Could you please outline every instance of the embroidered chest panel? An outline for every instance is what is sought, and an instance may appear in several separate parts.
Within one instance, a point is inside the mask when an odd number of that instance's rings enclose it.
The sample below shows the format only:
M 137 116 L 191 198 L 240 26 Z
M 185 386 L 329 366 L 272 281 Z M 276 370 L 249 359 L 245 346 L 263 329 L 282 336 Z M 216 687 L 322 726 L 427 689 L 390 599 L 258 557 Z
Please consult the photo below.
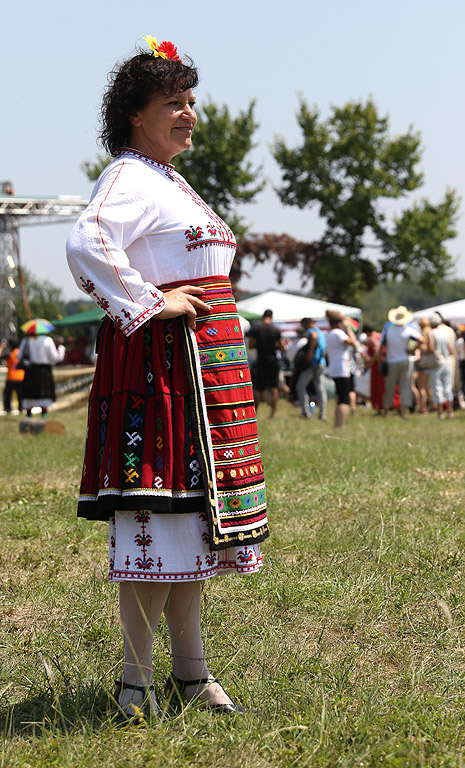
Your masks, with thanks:
M 236 241 L 233 233 L 226 223 L 214 212 L 186 181 L 182 176 L 175 171 L 174 167 L 157 161 L 133 150 L 125 150 L 122 155 L 139 159 L 162 175 L 166 179 L 174 183 L 196 206 L 192 210 L 192 218 L 184 232 L 185 247 L 188 252 L 201 248 L 216 246 L 225 247 L 234 251 L 236 247 Z M 198 217 L 194 214 L 198 208 Z
M 185 181 L 183 178 L 177 175 L 174 179 L 180 189 L 187 194 L 196 205 L 201 208 L 207 216 L 207 224 L 203 227 L 198 224 L 191 224 L 185 232 L 187 250 L 191 251 L 204 246 L 223 246 L 235 249 L 236 245 L 234 234 L 224 221 L 215 213 Z

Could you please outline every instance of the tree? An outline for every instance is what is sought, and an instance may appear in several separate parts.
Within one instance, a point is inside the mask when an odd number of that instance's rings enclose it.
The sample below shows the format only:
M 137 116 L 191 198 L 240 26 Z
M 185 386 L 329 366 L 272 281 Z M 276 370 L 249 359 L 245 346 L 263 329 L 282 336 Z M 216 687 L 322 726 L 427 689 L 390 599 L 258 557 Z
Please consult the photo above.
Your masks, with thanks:
M 215 212 L 223 218 L 236 234 L 243 234 L 247 228 L 242 218 L 236 213 L 235 204 L 242 202 L 250 202 L 264 186 L 264 182 L 261 178 L 261 167 L 253 168 L 247 157 L 254 146 L 253 135 L 258 127 L 254 117 L 255 102 L 251 101 L 247 109 L 239 112 L 238 117 L 232 117 L 227 105 L 219 106 L 210 100 L 205 105 L 197 110 L 198 121 L 193 136 L 193 145 L 191 149 L 175 157 L 174 161 L 176 169 Z M 96 180 L 111 158 L 98 155 L 96 162 L 83 162 L 82 168 L 90 180 Z
M 64 313 L 66 305 L 61 288 L 46 280 L 38 280 L 27 268 L 21 267 L 32 318 L 41 317 L 52 321 Z M 24 305 L 21 293 L 18 289 L 19 281 L 17 270 L 14 276 L 16 287 L 15 291 L 9 290 L 7 296 L 7 273 L 5 269 L 0 274 L 0 284 L 4 286 L 2 306 L 5 313 L 14 318 L 18 329 L 28 319 Z M 10 306 L 9 299 L 13 302 L 14 308 Z
M 102 155 L 98 154 L 95 162 L 89 161 L 85 161 L 81 164 L 81 168 L 87 176 L 90 181 L 96 181 L 103 170 L 109 163 L 112 158 L 108 155 Z
M 232 117 L 226 105 L 219 106 L 210 100 L 198 111 L 198 120 L 193 136 L 193 148 L 175 158 L 176 168 L 197 192 L 228 224 L 236 234 L 243 234 L 247 228 L 242 218 L 236 213 L 235 206 L 238 202 L 250 202 L 264 188 L 264 182 L 261 178 L 262 167 L 254 168 L 247 157 L 254 146 L 253 135 L 258 127 L 254 117 L 255 102 L 251 101 L 247 109 L 239 112 L 238 117 Z
M 383 282 L 377 285 L 374 290 L 366 294 L 363 298 L 361 305 L 364 321 L 373 325 L 377 330 L 381 330 L 386 322 L 389 309 L 401 305 L 407 306 L 410 311 L 416 312 L 434 305 L 456 301 L 465 297 L 465 280 L 460 279 L 444 280 L 439 284 L 437 294 L 433 295 L 415 282 L 408 280 Z
M 443 242 L 456 236 L 455 225 L 460 200 L 454 190 L 448 190 L 442 202 L 435 206 L 424 200 L 394 218 L 393 224 L 388 223 L 383 202 L 390 199 L 399 199 L 419 188 L 424 180 L 418 166 L 421 158 L 420 135 L 411 129 L 405 134 L 390 139 L 388 118 L 380 116 L 371 98 L 365 103 L 350 102 L 340 108 L 334 107 L 328 119 L 322 120 L 317 109 L 310 108 L 302 98 L 297 118 L 303 137 L 301 145 L 290 150 L 282 138 L 276 138 L 272 151 L 282 173 L 282 183 L 277 192 L 283 203 L 304 208 L 319 205 L 319 214 L 325 221 L 325 229 L 319 243 L 319 253 L 312 266 L 314 291 L 330 300 L 345 303 L 359 301 L 362 293 L 373 288 L 378 282 L 408 275 L 432 291 L 453 265 Z M 378 257 L 370 256 L 376 250 Z
M 47 280 L 40 280 L 34 276 L 28 269 L 23 268 L 23 274 L 30 306 L 32 317 L 44 317 L 52 322 L 59 315 L 63 313 L 65 308 L 65 302 L 61 288 Z M 18 308 L 18 316 L 20 323 L 27 321 L 21 304 Z
M 312 277 L 316 263 L 323 257 L 323 250 L 318 242 L 308 243 L 297 240 L 286 234 L 279 235 L 269 233 L 257 235 L 251 232 L 239 237 L 237 241 L 237 249 L 230 275 L 231 281 L 235 295 L 240 296 L 243 292 L 238 284 L 243 277 L 249 275 L 244 266 L 244 261 L 252 259 L 253 266 L 269 262 L 274 262 L 274 269 L 278 283 L 282 282 L 284 274 L 287 269 L 299 268 L 304 283 Z

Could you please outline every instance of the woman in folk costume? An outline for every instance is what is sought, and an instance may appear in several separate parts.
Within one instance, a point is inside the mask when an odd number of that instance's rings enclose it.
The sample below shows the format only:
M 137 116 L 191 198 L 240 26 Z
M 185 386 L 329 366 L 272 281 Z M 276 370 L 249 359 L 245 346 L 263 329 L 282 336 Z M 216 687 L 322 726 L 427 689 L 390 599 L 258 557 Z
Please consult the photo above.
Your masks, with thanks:
M 32 409 L 36 407 L 41 408 L 41 417 L 47 417 L 48 410 L 55 400 L 55 388 L 52 367 L 63 360 L 65 351 L 64 347 L 58 348 L 52 338 L 40 329 L 36 333 L 36 328 L 33 324 L 30 329 L 26 331 L 26 335 L 22 340 L 19 347 L 19 359 L 26 357 L 29 363 L 25 370 L 23 384 L 21 408 L 26 410 L 27 417 L 32 417 Z
M 200 631 L 201 581 L 221 573 L 253 574 L 262 566 L 259 543 L 268 536 L 263 468 L 259 448 L 251 382 L 243 339 L 228 276 L 235 252 L 234 234 L 175 170 L 171 159 L 191 146 L 191 135 L 196 123 L 194 88 L 199 78 L 192 62 L 182 63 L 173 44 L 147 37 L 151 52 L 140 52 L 113 71 L 102 104 L 102 143 L 113 158 L 96 183 L 89 206 L 74 227 L 67 244 L 68 261 L 75 280 L 107 313 L 97 339 L 98 362 L 89 402 L 88 431 L 78 514 L 89 519 L 109 520 L 110 580 L 120 582 L 120 612 L 125 643 L 124 668 L 115 695 L 124 714 L 140 718 L 159 711 L 152 685 L 152 642 L 161 614 L 165 614 L 171 639 L 172 669 L 164 690 L 179 701 L 198 699 L 205 705 L 224 712 L 242 712 L 208 671 Z

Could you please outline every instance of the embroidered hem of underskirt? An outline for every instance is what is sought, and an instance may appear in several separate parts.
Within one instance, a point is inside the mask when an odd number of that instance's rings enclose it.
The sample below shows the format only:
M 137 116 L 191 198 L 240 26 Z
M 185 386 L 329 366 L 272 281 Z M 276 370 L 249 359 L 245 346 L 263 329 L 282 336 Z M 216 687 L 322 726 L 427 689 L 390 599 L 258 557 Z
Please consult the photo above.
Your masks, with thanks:
M 109 522 L 109 581 L 171 581 L 175 582 L 202 580 L 229 573 L 246 574 L 257 572 L 263 565 L 259 544 L 232 547 L 218 551 L 212 551 L 209 546 L 208 521 L 205 513 L 171 514 L 157 514 L 147 510 L 117 511 Z
M 24 398 L 22 401 L 22 409 L 26 410 L 35 407 L 45 407 L 47 408 L 52 406 L 54 401 L 49 398 Z

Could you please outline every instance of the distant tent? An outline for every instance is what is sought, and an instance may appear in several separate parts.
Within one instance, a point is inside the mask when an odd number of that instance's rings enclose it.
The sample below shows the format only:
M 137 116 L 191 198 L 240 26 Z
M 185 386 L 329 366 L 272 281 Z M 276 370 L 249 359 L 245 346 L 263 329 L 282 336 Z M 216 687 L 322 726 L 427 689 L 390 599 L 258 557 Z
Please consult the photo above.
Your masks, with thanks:
M 414 319 L 418 321 L 422 317 L 429 317 L 434 312 L 439 312 L 444 319 L 449 321 L 454 325 L 458 325 L 465 324 L 465 299 L 461 299 L 456 301 L 455 301 L 433 306 L 416 312 L 414 314 Z
M 346 316 L 360 320 L 363 311 L 357 307 L 342 305 L 284 292 L 270 290 L 238 302 L 237 307 L 239 313 L 250 312 L 261 317 L 264 311 L 270 308 L 273 312 L 273 320 L 279 323 L 300 322 L 301 318 L 308 317 L 317 320 L 325 319 L 325 314 L 327 309 L 340 311 Z
M 104 311 L 96 306 L 87 310 L 69 315 L 58 320 L 54 320 L 53 323 L 56 328 L 64 328 L 75 325 L 95 324 L 101 321 L 105 315 Z
M 236 304 L 239 316 L 251 322 L 261 319 L 261 314 L 255 312 L 249 311 L 246 309 L 240 309 L 238 305 Z

